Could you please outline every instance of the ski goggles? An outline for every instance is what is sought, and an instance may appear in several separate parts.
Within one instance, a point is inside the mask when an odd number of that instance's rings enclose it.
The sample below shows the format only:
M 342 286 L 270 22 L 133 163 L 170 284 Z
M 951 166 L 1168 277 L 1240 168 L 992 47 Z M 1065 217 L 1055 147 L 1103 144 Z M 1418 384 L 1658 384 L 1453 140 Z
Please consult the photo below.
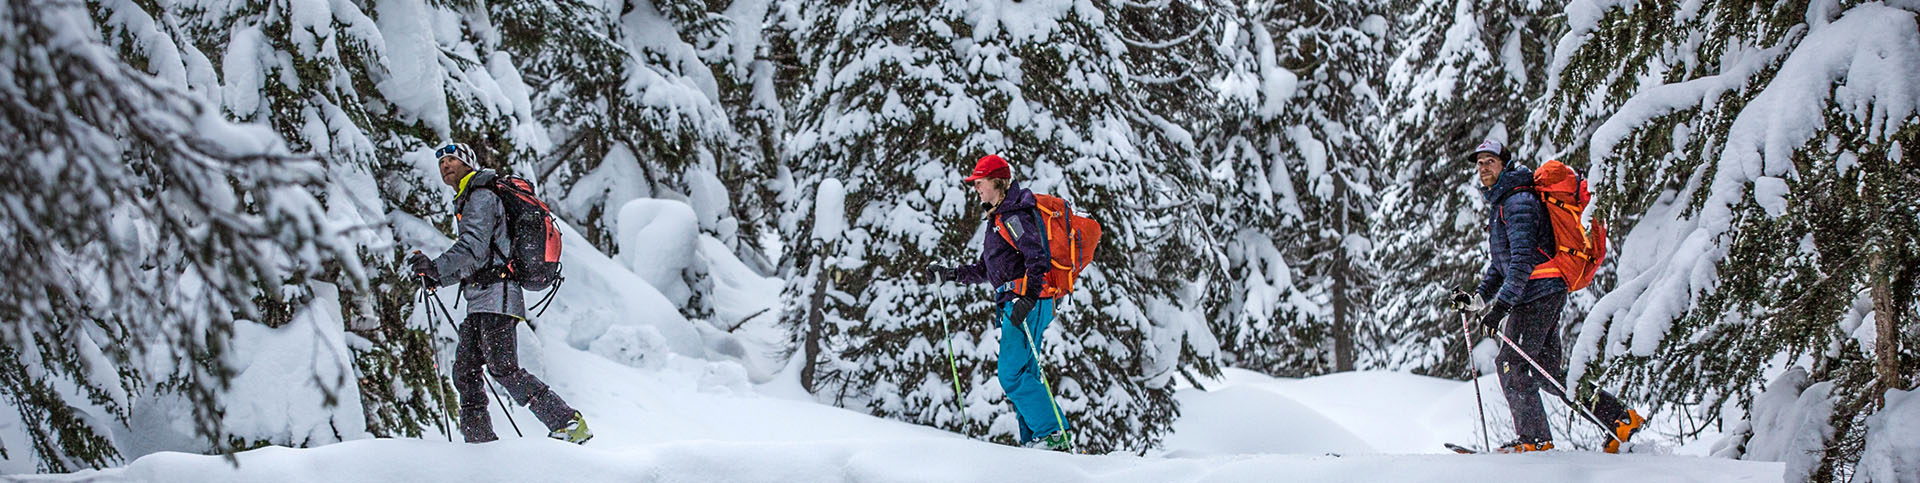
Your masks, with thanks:
M 466 145 L 462 143 L 451 143 L 436 150 L 435 155 L 435 159 L 445 158 L 451 156 L 464 164 L 471 166 L 475 164 L 473 158 L 471 149 Z

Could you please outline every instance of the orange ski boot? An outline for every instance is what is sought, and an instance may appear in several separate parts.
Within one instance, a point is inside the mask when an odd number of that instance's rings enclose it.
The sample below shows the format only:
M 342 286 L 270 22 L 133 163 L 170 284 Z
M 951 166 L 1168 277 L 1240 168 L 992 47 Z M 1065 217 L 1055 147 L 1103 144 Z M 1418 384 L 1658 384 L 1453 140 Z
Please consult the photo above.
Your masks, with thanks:
M 1607 439 L 1604 448 L 1605 453 L 1616 454 L 1620 452 L 1622 443 L 1627 441 L 1644 426 L 1645 418 L 1630 408 L 1627 412 L 1627 418 L 1615 421 L 1615 425 L 1612 429 L 1612 436 Z

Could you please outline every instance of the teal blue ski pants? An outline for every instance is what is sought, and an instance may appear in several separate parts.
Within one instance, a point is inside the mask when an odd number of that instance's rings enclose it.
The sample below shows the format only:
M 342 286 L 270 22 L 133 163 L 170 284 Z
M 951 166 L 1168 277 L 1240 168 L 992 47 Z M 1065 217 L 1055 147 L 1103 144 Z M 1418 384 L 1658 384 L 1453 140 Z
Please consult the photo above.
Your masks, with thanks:
M 1064 430 L 1064 414 L 1059 412 L 1041 378 L 1041 370 L 1034 354 L 1044 354 L 1043 334 L 1054 317 L 1054 300 L 1042 298 L 1027 315 L 1022 325 L 1012 322 L 1012 302 L 999 304 L 998 314 L 1002 327 L 998 365 L 998 378 L 1008 399 L 1014 407 L 1019 424 L 1019 436 L 1021 444 Z M 1030 348 L 1029 341 L 1037 346 Z

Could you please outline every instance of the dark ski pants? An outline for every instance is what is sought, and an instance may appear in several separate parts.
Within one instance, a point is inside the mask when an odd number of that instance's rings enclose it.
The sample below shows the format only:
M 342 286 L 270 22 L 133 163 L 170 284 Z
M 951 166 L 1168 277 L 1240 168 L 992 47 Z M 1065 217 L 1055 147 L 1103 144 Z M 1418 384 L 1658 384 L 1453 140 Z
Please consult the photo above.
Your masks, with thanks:
M 516 403 L 530 407 L 538 419 L 550 430 L 561 429 L 572 419 L 575 411 L 546 385 L 518 364 L 516 332 L 519 319 L 508 315 L 492 313 L 470 313 L 458 329 L 458 345 L 453 367 L 453 383 L 460 396 L 460 427 L 466 442 L 477 443 L 497 440 L 487 409 L 490 399 L 482 368 L 504 387 Z
M 1559 317 L 1567 298 L 1565 291 L 1515 306 L 1503 328 L 1507 337 L 1520 347 L 1542 367 L 1552 372 L 1551 376 L 1542 376 L 1524 359 L 1504 343 L 1496 362 L 1505 397 L 1508 402 L 1517 435 L 1522 439 L 1553 440 L 1540 395 L 1542 389 L 1566 400 L 1565 395 L 1544 377 L 1564 383 L 1567 372 L 1564 367 L 1559 329 Z M 1605 424 L 1627 417 L 1626 408 L 1612 395 L 1596 389 L 1584 388 L 1577 400 Z M 1602 431 L 1612 431 L 1612 426 L 1605 426 Z

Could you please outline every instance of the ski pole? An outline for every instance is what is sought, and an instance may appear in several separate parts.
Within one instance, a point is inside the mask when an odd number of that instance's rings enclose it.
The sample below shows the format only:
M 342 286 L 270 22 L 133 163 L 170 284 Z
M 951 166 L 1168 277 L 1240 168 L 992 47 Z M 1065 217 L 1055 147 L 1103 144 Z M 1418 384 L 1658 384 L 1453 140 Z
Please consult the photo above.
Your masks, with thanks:
M 961 387 L 957 369 L 957 363 L 953 341 L 953 333 L 950 328 L 946 317 L 941 317 L 942 328 L 946 333 L 947 351 L 949 356 L 950 368 L 953 379 L 956 403 L 959 409 L 962 423 L 961 427 L 964 432 L 967 415 L 961 391 Z M 941 300 L 946 308 L 951 309 L 951 301 L 943 297 Z M 949 309 L 946 313 L 953 313 Z
M 517 437 L 524 438 L 524 435 L 518 427 L 516 422 L 511 414 L 513 406 L 505 403 L 505 399 L 500 396 L 498 388 L 494 384 L 491 377 L 483 377 L 489 387 L 489 391 L 502 408 L 515 432 Z
M 514 429 L 517 436 L 524 437 L 524 435 L 519 429 L 516 422 L 511 414 L 513 406 L 506 404 L 505 399 L 501 398 L 497 389 L 490 378 L 483 374 L 483 378 L 489 387 L 489 391 L 501 407 L 509 420 L 510 424 Z M 452 318 L 450 311 L 445 304 L 440 302 L 436 295 L 434 300 L 444 316 L 451 324 Z M 510 326 L 507 330 L 514 330 Z
M 1482 428 L 1483 448 L 1487 450 L 1491 450 L 1487 420 L 1485 415 L 1483 398 L 1481 389 L 1478 383 L 1479 374 L 1474 368 L 1471 348 L 1472 342 L 1469 313 L 1464 310 L 1460 310 L 1464 344 L 1463 351 L 1466 355 L 1469 379 L 1475 390 L 1477 411 Z
M 1071 437 L 1067 435 L 1064 419 L 1052 392 L 1035 342 L 1036 337 L 1029 333 L 1031 324 L 1026 321 L 1019 321 L 1014 324 L 1019 327 L 1032 354 L 1035 367 L 1048 397 L 1049 403 L 1055 417 L 1059 433 L 1068 437 L 1070 448 L 1073 444 Z M 1028 318 L 1031 319 L 1031 311 Z
M 1512 350 L 1518 354 L 1535 369 L 1538 374 L 1560 391 L 1560 399 L 1586 419 L 1602 428 L 1604 432 L 1608 434 L 1609 438 L 1624 445 L 1625 441 L 1621 440 L 1618 435 L 1606 430 L 1607 426 L 1583 407 L 1572 400 L 1565 386 L 1558 381 L 1539 364 L 1501 331 L 1496 331 L 1495 335 Z
M 438 325 L 431 307 L 426 307 L 428 321 L 431 333 L 431 337 L 428 345 L 433 361 L 433 373 L 432 383 L 433 395 L 439 400 L 443 426 L 443 430 L 449 442 L 452 442 L 451 433 L 453 428 L 452 417 L 449 413 L 446 406 L 447 398 L 441 382 L 439 371 L 439 353 L 437 349 L 438 335 Z M 423 290 L 421 296 L 421 303 L 425 306 L 429 297 L 437 301 L 437 295 L 434 290 L 423 283 Z

